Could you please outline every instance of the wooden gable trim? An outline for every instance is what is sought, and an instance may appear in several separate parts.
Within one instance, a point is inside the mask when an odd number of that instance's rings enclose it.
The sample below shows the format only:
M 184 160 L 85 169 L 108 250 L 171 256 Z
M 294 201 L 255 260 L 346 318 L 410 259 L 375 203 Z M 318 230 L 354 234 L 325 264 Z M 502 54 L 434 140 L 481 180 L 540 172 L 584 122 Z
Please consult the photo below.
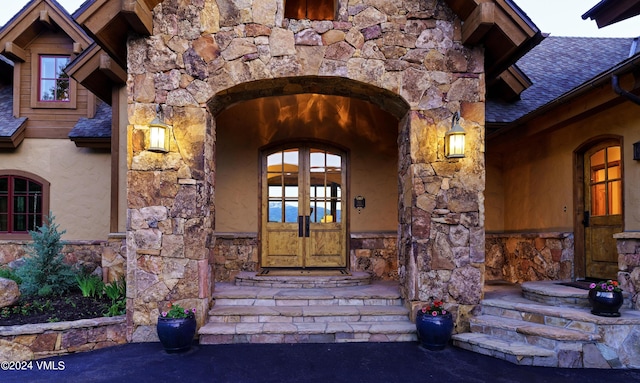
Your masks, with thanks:
M 127 75 L 126 70 L 108 56 L 101 47 L 94 43 L 93 45 L 66 67 L 66 71 L 70 76 L 109 105 L 112 105 L 112 87 L 119 86 L 126 84 Z
M 629 18 L 634 17 L 640 14 L 640 0 L 616 0 L 614 1 L 608 0 L 601 1 L 584 14 L 581 17 L 585 20 L 589 18 L 595 21 L 599 28 L 601 28 Z
M 120 1 L 102 0 L 96 0 L 91 4 L 76 17 L 76 22 L 92 35 L 101 47 L 122 67 L 126 67 L 126 42 L 130 31 L 146 36 L 151 35 L 153 30 L 153 18 L 152 9 L 162 1 L 160 0 L 124 0 Z
M 488 84 L 496 82 L 502 74 L 521 57 L 544 38 L 539 30 L 517 6 L 513 7 L 511 2 L 504 0 L 447 0 L 448 5 L 460 18 L 462 22 L 461 30 L 463 43 L 467 45 L 483 45 L 485 49 L 485 69 Z M 519 92 L 518 86 L 510 91 L 514 93 Z
M 9 24 L 5 26 L 2 33 L 0 33 L 0 47 L 3 49 L 2 53 L 13 59 L 18 59 L 24 61 L 25 54 L 21 54 L 20 50 L 24 51 L 39 34 L 46 29 L 55 30 L 59 28 L 71 38 L 75 43 L 79 44 L 81 49 L 86 49 L 92 42 L 89 36 L 59 7 L 57 3 L 50 0 L 40 0 L 32 3 L 15 17 Z

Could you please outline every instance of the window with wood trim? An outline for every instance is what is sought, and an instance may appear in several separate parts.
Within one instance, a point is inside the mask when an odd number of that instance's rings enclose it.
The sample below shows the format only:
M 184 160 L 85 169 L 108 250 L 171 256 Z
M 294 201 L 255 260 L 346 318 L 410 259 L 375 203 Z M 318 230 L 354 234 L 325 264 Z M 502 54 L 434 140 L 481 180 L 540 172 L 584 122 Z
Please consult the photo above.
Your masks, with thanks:
M 49 183 L 43 179 L 25 172 L 16 171 L 13 175 L 5 171 L 0 173 L 0 238 L 29 238 L 28 232 L 42 225 L 43 219 L 43 215 L 48 211 L 49 189 Z
M 296 19 L 325 20 L 334 20 L 336 13 L 336 0 L 285 0 L 285 18 Z
M 70 83 L 69 76 L 64 72 L 64 68 L 69 64 L 69 56 L 57 56 L 41 55 L 39 58 L 39 85 L 38 100 L 42 102 L 70 102 Z

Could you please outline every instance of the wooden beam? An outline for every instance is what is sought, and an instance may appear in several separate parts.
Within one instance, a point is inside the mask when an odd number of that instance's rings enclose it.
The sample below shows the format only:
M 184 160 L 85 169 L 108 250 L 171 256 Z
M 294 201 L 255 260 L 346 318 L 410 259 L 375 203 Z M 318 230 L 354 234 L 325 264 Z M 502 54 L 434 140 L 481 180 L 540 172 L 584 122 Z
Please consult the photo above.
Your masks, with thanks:
M 462 26 L 462 40 L 463 44 L 474 45 L 480 43 L 491 28 L 495 25 L 496 21 L 495 15 L 496 7 L 494 3 L 481 3 L 472 12 Z
M 126 84 L 127 78 L 127 71 L 111 59 L 111 58 L 108 54 L 104 53 L 100 55 L 100 64 L 99 66 L 100 70 L 104 72 L 111 80 L 118 84 L 122 85 Z
M 153 17 L 152 10 L 145 4 L 141 4 L 139 0 L 122 0 L 122 14 L 135 32 L 144 35 L 151 35 L 153 31 Z
M 44 10 L 40 10 L 39 15 L 39 21 L 43 24 L 49 29 L 51 30 L 55 29 L 55 26 L 51 19 L 49 14 L 47 10 L 46 9 Z
M 14 63 L 15 61 L 26 62 L 28 56 L 25 50 L 24 50 L 17 45 L 12 42 L 6 42 L 4 49 L 4 55 L 11 59 Z
M 82 47 L 80 43 L 74 42 L 73 45 L 73 53 L 75 54 L 79 54 L 83 51 Z

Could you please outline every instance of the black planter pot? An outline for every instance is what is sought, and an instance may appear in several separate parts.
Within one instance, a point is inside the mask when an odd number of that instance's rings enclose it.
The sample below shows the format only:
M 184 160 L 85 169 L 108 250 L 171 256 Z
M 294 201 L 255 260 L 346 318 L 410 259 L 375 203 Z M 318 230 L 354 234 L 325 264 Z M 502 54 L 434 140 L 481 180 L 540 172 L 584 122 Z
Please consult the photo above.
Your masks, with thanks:
M 592 307 L 591 313 L 595 315 L 607 317 L 619 317 L 620 315 L 619 310 L 623 303 L 623 296 L 622 292 L 618 292 L 610 291 L 612 292 L 597 291 L 594 289 L 590 289 L 588 297 Z
M 424 313 L 419 310 L 416 316 L 416 327 L 421 345 L 428 350 L 443 350 L 449 342 L 451 338 L 453 327 L 453 319 L 451 313 L 449 313 L 442 315 L 433 316 L 429 313 Z
M 166 352 L 171 353 L 177 353 L 184 352 L 190 349 L 196 330 L 196 322 L 195 318 L 170 318 L 158 317 L 157 330 L 158 336 Z

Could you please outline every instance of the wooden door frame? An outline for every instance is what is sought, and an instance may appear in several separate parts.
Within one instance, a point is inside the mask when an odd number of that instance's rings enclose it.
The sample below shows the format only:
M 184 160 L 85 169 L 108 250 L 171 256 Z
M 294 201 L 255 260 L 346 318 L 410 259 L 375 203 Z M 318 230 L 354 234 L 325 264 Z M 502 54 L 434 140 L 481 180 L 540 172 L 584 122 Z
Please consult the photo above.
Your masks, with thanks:
M 624 214 L 625 210 L 624 206 L 625 202 L 624 191 L 624 178 L 625 174 L 624 169 L 624 153 L 623 136 L 610 134 L 593 137 L 586 141 L 574 150 L 573 160 L 574 176 L 574 189 L 573 193 L 574 197 L 574 268 L 573 279 L 581 279 L 586 277 L 585 229 L 583 224 L 585 208 L 584 181 L 584 156 L 586 152 L 594 146 L 610 142 L 620 146 L 621 153 L 623 189 L 622 190 L 622 197 L 623 231 L 624 229 Z
M 263 162 L 267 154 L 282 150 L 307 146 L 311 148 L 315 148 L 340 151 L 344 157 L 343 161 L 346 165 L 345 173 L 346 184 L 343 191 L 344 199 L 344 207 L 343 220 L 345 236 L 345 258 L 346 269 L 350 271 L 350 203 L 350 152 L 348 148 L 330 141 L 310 138 L 301 138 L 274 142 L 260 147 L 258 151 L 258 197 L 257 201 L 258 217 L 258 228 L 257 239 L 258 259 L 257 268 L 259 273 L 262 267 L 263 215 L 263 211 L 262 207 L 263 195 Z

